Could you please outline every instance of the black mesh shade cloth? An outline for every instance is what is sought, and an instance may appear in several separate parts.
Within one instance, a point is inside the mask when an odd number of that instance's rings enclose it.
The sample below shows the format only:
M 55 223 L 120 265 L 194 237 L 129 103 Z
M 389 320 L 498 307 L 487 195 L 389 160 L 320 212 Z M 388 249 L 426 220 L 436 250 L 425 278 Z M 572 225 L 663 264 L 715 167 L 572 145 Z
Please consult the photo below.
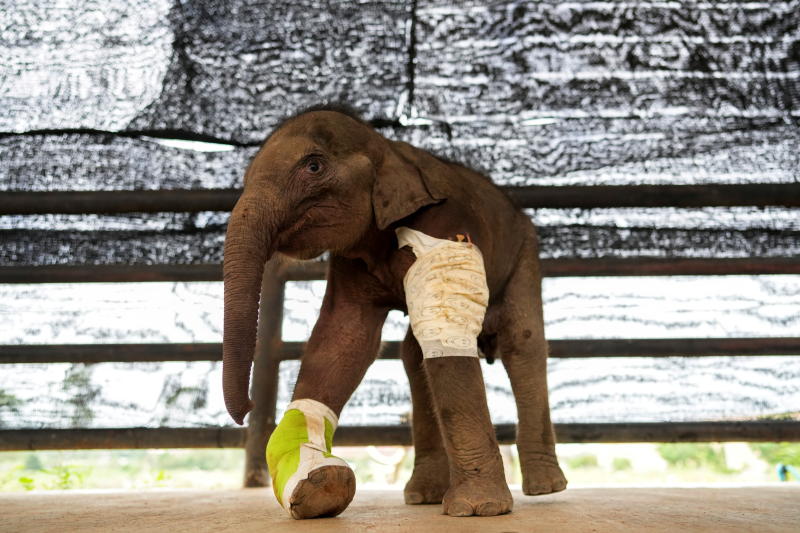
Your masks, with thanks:
M 122 0 L 115 2 L 19 0 L 0 7 L 0 195 L 10 192 L 208 190 L 239 188 L 246 165 L 270 130 L 283 118 L 316 103 L 347 102 L 389 138 L 403 140 L 474 167 L 504 186 L 620 185 L 797 184 L 800 177 L 800 1 L 562 2 L 403 0 L 260 1 Z M 552 361 L 550 384 L 555 421 L 625 421 L 737 419 L 789 411 L 800 401 L 796 358 L 696 358 Z M 548 335 L 563 338 L 677 336 L 797 336 L 797 277 L 764 276 L 660 281 L 545 280 Z M 8 365 L 0 375 L 0 427 L 214 426 L 230 423 L 222 408 L 217 362 L 171 363 Z M 675 208 L 533 209 L 525 211 L 538 224 L 543 258 L 783 258 L 800 256 L 800 222 L 796 210 L 779 206 Z M 0 285 L 0 344 L 198 342 L 220 340 L 220 283 Z M 0 215 L 0 268 L 51 265 L 171 265 L 220 263 L 227 217 L 225 212 Z M 406 422 L 409 397 L 396 360 L 379 362 L 342 416 L 346 424 Z M 318 306 L 319 284 L 295 287 L 286 302 L 285 334 L 303 341 L 312 318 L 299 312 Z M 486 372 L 496 422 L 514 421 L 511 395 L 496 366 Z M 280 406 L 287 398 L 297 370 L 295 361 L 281 364 Z M 142 393 L 133 399 L 121 380 Z M 147 318 L 134 325 L 128 317 L 138 314 Z

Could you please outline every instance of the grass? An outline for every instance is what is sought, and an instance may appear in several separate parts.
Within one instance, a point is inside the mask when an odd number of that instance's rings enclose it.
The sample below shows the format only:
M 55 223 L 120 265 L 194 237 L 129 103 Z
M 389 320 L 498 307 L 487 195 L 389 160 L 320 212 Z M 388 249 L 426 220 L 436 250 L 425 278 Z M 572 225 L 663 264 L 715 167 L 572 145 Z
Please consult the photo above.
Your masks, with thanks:
M 174 449 L 170 450 L 123 450 L 8 452 L 0 453 L 0 491 L 33 491 L 87 489 L 121 489 L 180 488 L 215 489 L 240 487 L 244 469 L 244 453 L 237 449 Z M 800 467 L 800 443 L 698 443 L 674 444 L 613 444 L 559 445 L 558 451 L 561 464 L 572 486 L 701 483 L 777 483 L 776 467 L 780 462 Z M 338 448 L 334 450 L 354 467 L 360 487 L 401 489 L 410 475 L 413 463 L 413 450 L 401 447 Z M 514 486 L 522 482 L 515 447 L 501 446 L 501 454 L 505 460 L 508 481 Z
M 204 450 L 125 450 L 30 452 L 9 452 L 0 454 L 0 491 L 61 490 L 80 489 L 215 488 L 231 488 L 240 486 L 244 467 L 244 454 L 238 449 Z

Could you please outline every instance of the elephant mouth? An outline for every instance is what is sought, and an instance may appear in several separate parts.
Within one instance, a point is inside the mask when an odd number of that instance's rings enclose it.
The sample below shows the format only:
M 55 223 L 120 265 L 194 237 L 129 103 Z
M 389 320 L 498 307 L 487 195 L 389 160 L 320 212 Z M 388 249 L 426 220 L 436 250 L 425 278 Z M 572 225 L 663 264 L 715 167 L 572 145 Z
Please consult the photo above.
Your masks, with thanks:
M 327 228 L 337 226 L 338 224 L 315 219 L 314 214 L 314 209 L 322 206 L 312 204 L 307 208 L 292 222 L 285 226 L 285 229 L 279 230 L 279 246 L 285 245 L 293 240 L 301 232 L 313 229 Z

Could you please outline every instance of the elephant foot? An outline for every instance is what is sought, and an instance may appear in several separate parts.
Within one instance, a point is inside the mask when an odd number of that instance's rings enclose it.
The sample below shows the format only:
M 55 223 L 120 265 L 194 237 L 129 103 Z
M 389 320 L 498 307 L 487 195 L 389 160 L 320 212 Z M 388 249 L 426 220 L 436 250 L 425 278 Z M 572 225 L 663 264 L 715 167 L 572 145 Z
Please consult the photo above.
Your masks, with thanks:
M 558 464 L 556 456 L 552 453 L 537 453 L 521 459 L 523 480 L 522 487 L 524 495 L 541 495 L 563 491 L 567 485 L 567 480 Z
M 452 516 L 494 516 L 509 513 L 513 506 L 513 500 L 503 475 L 501 470 L 499 475 L 483 476 L 464 478 L 454 482 L 443 497 L 443 513 Z
M 404 499 L 406 504 L 414 505 L 421 504 L 440 504 L 449 486 L 449 467 L 446 455 L 442 453 L 435 456 L 430 455 L 416 458 L 413 472 L 411 477 L 404 489 Z
M 346 509 L 354 497 L 355 491 L 355 475 L 349 467 L 343 466 L 323 466 L 310 472 L 307 478 L 300 481 L 292 492 L 289 502 L 289 512 L 294 519 L 301 519 L 336 516 Z

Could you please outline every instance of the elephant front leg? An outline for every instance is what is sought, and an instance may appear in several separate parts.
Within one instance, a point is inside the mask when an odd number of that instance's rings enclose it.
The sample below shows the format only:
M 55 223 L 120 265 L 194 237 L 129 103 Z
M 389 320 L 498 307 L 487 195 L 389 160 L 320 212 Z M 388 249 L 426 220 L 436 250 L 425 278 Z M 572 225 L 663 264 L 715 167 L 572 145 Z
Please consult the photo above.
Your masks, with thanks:
M 412 403 L 412 431 L 415 457 L 413 473 L 404 490 L 405 504 L 426 504 L 441 503 L 444 495 L 449 486 L 449 468 L 447 455 L 443 443 L 430 391 L 422 362 L 422 353 L 420 347 L 409 328 L 402 344 L 401 351 L 402 360 L 409 380 Z
M 452 516 L 491 516 L 510 512 L 514 503 L 505 479 L 503 465 L 487 405 L 484 385 L 479 360 L 472 357 L 440 357 L 427 359 L 424 363 L 433 395 L 450 467 L 450 486 L 443 499 L 443 512 Z
M 513 501 L 505 479 L 503 466 L 487 405 L 484 384 L 478 357 L 477 336 L 481 332 L 489 296 L 482 255 L 476 245 L 462 235 L 458 242 L 433 237 L 422 232 L 404 227 L 397 230 L 399 246 L 410 246 L 417 258 L 404 276 L 404 287 L 411 327 L 423 353 L 424 364 L 449 462 L 450 476 L 449 487 L 443 498 L 444 512 L 453 516 L 496 515 L 510 512 Z
M 332 271 L 320 314 L 304 353 L 292 402 L 270 438 L 267 448 L 267 458 L 276 497 L 293 518 L 299 519 L 338 515 L 348 506 L 355 493 L 355 475 L 345 462 L 331 454 L 333 437 L 341 410 L 376 357 L 381 329 L 389 309 L 358 301 L 364 286 L 355 275 L 346 272 L 338 276 L 342 261 L 334 259 L 331 266 Z

